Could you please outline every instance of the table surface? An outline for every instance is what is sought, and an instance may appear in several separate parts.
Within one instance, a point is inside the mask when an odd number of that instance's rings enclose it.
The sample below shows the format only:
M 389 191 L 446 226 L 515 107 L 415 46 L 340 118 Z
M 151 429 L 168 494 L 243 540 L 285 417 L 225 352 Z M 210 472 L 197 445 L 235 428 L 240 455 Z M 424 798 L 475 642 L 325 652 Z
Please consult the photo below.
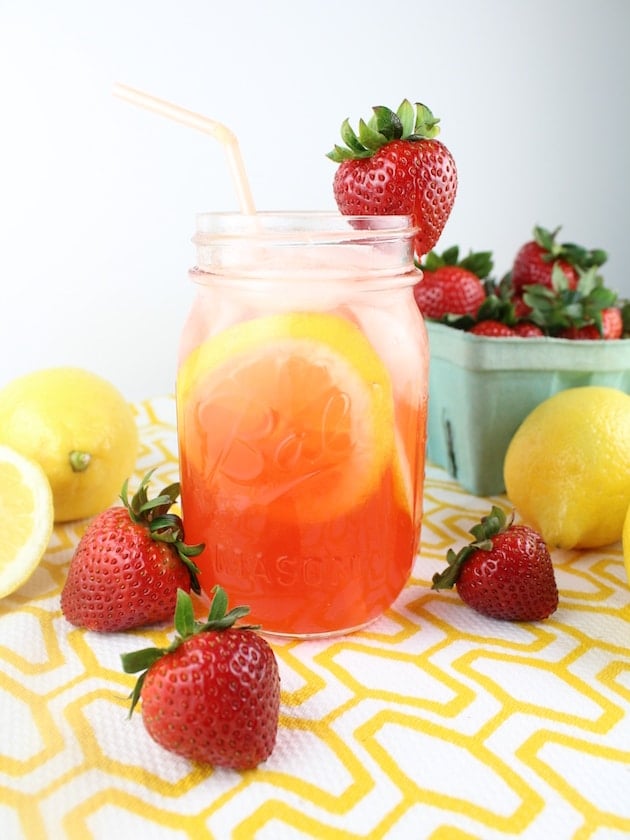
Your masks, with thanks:
M 432 592 L 431 575 L 443 566 L 447 548 L 468 542 L 468 530 L 495 502 L 508 509 L 506 498 L 483 499 L 466 494 L 441 470 L 428 465 L 422 543 L 410 581 L 392 609 L 368 629 L 342 638 L 312 641 L 272 640 L 281 671 L 281 713 L 277 744 L 272 756 L 256 770 L 243 773 L 194 765 L 161 749 L 146 735 L 139 712 L 128 719 L 128 695 L 135 679 L 120 670 L 120 653 L 150 644 L 164 644 L 171 636 L 170 625 L 104 636 L 69 626 L 59 610 L 59 596 L 71 555 L 86 523 L 56 526 L 47 554 L 28 584 L 0 603 L 0 823 L 2 840 L 54 838 L 168 838 L 225 838 L 267 840 L 315 838 L 427 838 L 434 840 L 488 840 L 505 837 L 608 840 L 630 836 L 630 594 L 619 544 L 599 551 L 553 553 L 560 596 L 559 610 L 544 623 L 520 624 L 487 620 L 464 605 L 455 592 Z M 166 396 L 135 405 L 142 440 L 136 479 L 156 467 L 156 481 L 178 478 L 174 400 Z

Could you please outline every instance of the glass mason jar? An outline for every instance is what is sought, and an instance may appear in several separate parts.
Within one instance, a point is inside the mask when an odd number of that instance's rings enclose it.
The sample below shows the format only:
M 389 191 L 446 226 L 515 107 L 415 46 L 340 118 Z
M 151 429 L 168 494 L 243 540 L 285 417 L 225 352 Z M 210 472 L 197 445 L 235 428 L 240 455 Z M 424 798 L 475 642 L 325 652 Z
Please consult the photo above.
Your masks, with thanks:
M 425 329 L 411 289 L 421 276 L 413 261 L 414 229 L 406 216 L 346 217 L 333 213 L 260 213 L 254 214 L 200 214 L 195 235 L 198 262 L 189 275 L 199 289 L 182 335 L 177 380 L 177 406 L 182 509 L 187 543 L 204 543 L 205 549 L 196 559 L 206 594 L 218 583 L 227 591 L 231 605 L 250 605 L 250 619 L 268 633 L 304 637 L 340 634 L 366 626 L 391 606 L 408 580 L 418 545 L 422 513 L 428 382 L 428 347 Z

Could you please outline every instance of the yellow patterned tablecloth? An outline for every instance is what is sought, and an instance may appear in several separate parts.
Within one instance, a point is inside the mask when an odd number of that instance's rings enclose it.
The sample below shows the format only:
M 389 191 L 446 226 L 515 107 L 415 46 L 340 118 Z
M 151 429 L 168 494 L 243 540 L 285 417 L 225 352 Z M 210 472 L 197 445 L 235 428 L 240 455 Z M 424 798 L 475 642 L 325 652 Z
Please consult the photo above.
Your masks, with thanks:
M 57 526 L 42 564 L 24 588 L 0 603 L 0 839 L 42 840 L 101 838 L 279 840 L 381 838 L 448 840 L 531 838 L 614 840 L 630 837 L 630 595 L 619 545 L 599 552 L 554 552 L 560 596 L 560 609 L 545 623 L 520 625 L 487 620 L 463 605 L 456 594 L 430 591 L 431 574 L 443 566 L 446 548 L 466 542 L 469 528 L 489 509 L 489 501 L 466 495 L 439 469 L 428 466 L 422 546 L 409 584 L 388 614 L 362 633 L 326 641 L 273 641 L 282 676 L 281 716 L 276 750 L 258 770 L 242 773 L 195 766 L 162 750 L 146 735 L 139 712 L 128 721 L 128 695 L 134 679 L 121 671 L 120 653 L 148 644 L 163 644 L 170 636 L 170 627 L 105 636 L 73 628 L 62 617 L 58 600 L 70 557 L 85 524 Z M 178 480 L 173 398 L 150 400 L 136 407 L 142 443 L 137 477 L 156 466 L 156 480 Z

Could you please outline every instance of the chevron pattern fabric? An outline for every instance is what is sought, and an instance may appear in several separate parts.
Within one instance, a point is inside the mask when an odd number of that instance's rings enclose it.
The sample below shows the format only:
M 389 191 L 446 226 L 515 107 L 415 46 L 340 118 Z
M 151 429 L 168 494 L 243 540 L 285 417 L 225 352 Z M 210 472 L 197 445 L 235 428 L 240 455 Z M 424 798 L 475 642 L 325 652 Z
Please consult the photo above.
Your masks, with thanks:
M 462 603 L 455 592 L 432 592 L 431 575 L 443 566 L 447 549 L 468 542 L 468 530 L 493 503 L 508 507 L 506 498 L 480 499 L 464 493 L 441 469 L 428 465 L 422 542 L 411 580 L 390 612 L 362 632 L 334 639 L 304 641 L 271 639 L 281 669 L 281 717 L 276 749 L 266 763 L 246 773 L 195 766 L 162 750 L 147 736 L 139 713 L 127 718 L 132 677 L 121 672 L 120 653 L 151 644 L 164 644 L 172 634 L 169 626 L 104 636 L 70 626 L 60 613 L 59 598 L 69 561 L 86 523 L 57 526 L 41 566 L 25 586 L 0 603 L 0 835 L 3 840 L 68 840 L 146 838 L 150 840 L 277 840 L 391 838 L 398 840 L 498 840 L 504 838 L 571 840 L 619 840 L 630 836 L 630 594 L 619 544 L 600 551 L 553 552 L 561 606 L 549 620 L 536 624 L 511 624 L 483 618 Z M 156 467 L 156 483 L 178 480 L 174 400 L 166 396 L 135 405 L 142 441 L 135 480 Z

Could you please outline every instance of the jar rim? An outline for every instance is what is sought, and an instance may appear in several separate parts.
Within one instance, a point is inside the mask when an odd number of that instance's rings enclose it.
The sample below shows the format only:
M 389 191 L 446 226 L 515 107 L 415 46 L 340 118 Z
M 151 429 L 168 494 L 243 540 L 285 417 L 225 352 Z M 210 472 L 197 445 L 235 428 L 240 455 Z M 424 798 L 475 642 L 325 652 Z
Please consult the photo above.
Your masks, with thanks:
M 336 211 L 299 210 L 295 211 L 262 211 L 251 214 L 236 212 L 203 212 L 196 215 L 196 232 L 192 240 L 197 245 L 239 242 L 246 238 L 263 241 L 267 244 L 278 243 L 357 241 L 368 240 L 375 242 L 384 239 L 414 237 L 417 230 L 410 215 L 344 215 Z

